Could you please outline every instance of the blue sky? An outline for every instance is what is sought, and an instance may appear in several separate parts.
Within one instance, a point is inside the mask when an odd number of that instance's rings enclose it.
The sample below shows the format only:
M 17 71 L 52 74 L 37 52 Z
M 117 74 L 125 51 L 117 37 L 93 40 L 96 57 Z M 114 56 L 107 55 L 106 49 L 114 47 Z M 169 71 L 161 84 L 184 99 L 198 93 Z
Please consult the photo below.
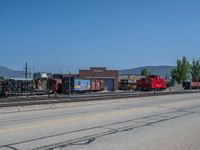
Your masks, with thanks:
M 149 65 L 175 65 L 176 59 L 186 55 L 190 61 L 194 57 L 199 58 L 200 54 L 200 1 L 196 0 L 116 0 L 16 0 L 0 0 L 0 66 L 5 66 L 14 69 L 23 69 L 25 61 L 28 61 L 30 69 L 34 67 L 36 71 L 59 72 L 66 72 L 70 70 L 75 73 L 78 69 L 86 69 L 92 66 L 105 66 L 111 69 L 124 69 Z

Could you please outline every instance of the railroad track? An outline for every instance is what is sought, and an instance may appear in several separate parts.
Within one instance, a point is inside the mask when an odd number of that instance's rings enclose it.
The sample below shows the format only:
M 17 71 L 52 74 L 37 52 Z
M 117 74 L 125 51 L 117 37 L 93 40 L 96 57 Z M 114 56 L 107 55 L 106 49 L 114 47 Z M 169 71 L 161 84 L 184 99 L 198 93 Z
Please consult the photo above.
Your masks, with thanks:
M 63 103 L 78 102 L 85 101 L 104 100 L 119 99 L 123 98 L 142 97 L 154 96 L 167 95 L 183 94 L 196 93 L 200 93 L 200 90 L 189 90 L 187 91 L 178 91 L 168 92 L 164 91 L 160 92 L 137 92 L 139 93 L 130 92 L 108 93 L 94 94 L 88 95 L 90 94 L 80 95 L 74 95 L 70 97 L 65 95 L 57 95 L 56 97 L 53 95 L 49 96 L 51 97 L 49 99 L 48 96 L 44 96 L 26 97 L 13 97 L 0 99 L 0 107 L 11 107 L 18 106 L 35 105 L 50 104 Z

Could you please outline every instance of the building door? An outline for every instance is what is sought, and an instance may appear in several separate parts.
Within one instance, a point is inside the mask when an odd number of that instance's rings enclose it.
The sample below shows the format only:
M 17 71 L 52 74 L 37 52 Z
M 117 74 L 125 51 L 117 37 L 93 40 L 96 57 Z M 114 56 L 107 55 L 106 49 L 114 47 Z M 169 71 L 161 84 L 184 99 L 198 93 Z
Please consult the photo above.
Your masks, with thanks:
M 104 89 L 108 91 L 114 91 L 114 79 L 104 79 Z

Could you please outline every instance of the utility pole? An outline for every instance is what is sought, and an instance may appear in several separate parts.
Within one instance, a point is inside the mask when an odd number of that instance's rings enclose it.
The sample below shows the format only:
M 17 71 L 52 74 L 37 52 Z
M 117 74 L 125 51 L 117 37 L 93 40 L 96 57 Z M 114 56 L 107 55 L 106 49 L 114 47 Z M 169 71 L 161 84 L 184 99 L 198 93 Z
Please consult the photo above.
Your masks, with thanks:
M 26 61 L 25 66 L 25 77 L 27 80 L 28 76 L 28 63 Z
M 34 80 L 34 77 L 35 69 L 33 65 L 32 72 L 32 77 Z
M 68 88 L 69 86 L 68 92 L 69 90 L 68 95 L 69 93 L 69 97 L 71 97 L 71 77 L 70 70 L 68 76 L 69 74 L 69 81 L 68 84 L 69 82 Z
M 25 79 L 30 78 L 31 78 L 31 70 L 32 69 L 28 68 L 28 64 L 29 63 L 25 62 L 25 68 L 23 68 L 24 74 L 24 78 L 27 78 Z

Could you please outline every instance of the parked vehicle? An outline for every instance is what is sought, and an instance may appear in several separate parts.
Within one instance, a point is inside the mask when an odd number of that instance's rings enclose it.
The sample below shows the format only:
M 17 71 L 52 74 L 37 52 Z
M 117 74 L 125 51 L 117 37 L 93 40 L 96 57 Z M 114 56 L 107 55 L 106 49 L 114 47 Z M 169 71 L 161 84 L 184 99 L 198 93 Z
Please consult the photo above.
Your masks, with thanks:
M 164 79 L 159 76 L 154 75 L 150 75 L 145 78 L 141 78 L 140 80 L 137 80 L 137 87 L 138 85 L 137 89 L 143 91 L 158 90 L 162 90 L 166 89 L 165 79 Z
M 200 89 L 200 82 L 183 82 L 183 87 L 185 90 L 192 89 Z

